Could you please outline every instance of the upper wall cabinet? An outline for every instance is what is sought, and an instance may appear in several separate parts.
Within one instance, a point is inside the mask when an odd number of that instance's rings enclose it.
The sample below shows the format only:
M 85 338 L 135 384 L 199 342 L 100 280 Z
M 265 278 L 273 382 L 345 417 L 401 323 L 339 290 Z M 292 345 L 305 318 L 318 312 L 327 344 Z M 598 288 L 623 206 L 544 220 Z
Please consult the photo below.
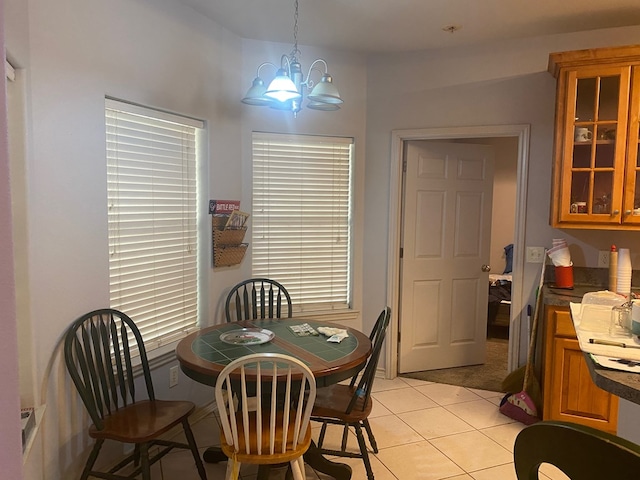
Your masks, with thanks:
M 550 54 L 549 70 L 557 79 L 557 93 L 554 147 L 553 190 L 551 202 L 551 227 L 562 228 L 640 230 L 640 175 L 639 154 L 640 68 L 640 45 L 556 53 Z

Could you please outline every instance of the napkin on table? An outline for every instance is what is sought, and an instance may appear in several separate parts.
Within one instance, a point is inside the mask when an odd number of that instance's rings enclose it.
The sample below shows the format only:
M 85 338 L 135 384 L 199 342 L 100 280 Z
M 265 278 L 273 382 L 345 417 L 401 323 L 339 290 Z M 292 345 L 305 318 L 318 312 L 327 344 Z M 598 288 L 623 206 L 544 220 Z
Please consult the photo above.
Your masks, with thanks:
M 345 338 L 349 337 L 347 330 L 338 328 L 330 327 L 318 327 L 317 330 L 320 333 L 330 338 L 327 339 L 328 342 L 339 343 Z

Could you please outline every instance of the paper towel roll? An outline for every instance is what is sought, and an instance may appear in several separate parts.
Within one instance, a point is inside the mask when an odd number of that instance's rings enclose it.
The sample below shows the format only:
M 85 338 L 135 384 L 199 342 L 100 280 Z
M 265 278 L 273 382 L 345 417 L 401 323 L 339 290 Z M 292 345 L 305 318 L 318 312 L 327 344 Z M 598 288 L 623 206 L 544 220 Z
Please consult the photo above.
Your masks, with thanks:
M 629 296 L 631 291 L 631 286 L 632 268 L 629 248 L 620 248 L 618 254 L 617 286 L 617 293 L 627 296 Z

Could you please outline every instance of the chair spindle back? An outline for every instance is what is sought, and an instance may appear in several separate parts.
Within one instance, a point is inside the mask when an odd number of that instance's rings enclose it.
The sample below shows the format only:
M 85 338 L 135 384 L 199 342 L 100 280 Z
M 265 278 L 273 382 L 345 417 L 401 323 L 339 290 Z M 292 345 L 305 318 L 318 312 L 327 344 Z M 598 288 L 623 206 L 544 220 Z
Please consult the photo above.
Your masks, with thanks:
M 305 440 L 310 421 L 311 412 L 316 395 L 316 383 L 312 372 L 304 363 L 290 356 L 272 353 L 247 355 L 228 364 L 218 377 L 215 388 L 216 404 L 220 412 L 220 419 L 226 443 L 235 447 L 236 453 L 267 455 L 284 454 L 288 448 L 296 448 L 298 444 Z M 255 385 L 255 398 L 258 405 L 250 405 L 249 398 L 254 392 L 248 393 L 250 385 Z M 234 393 L 238 399 L 238 405 L 233 402 Z M 251 380 L 246 379 L 251 374 Z
M 155 397 L 145 349 L 141 335 L 134 322 L 125 314 L 113 309 L 100 309 L 86 314 L 77 319 L 68 329 L 65 336 L 64 356 L 68 371 L 88 411 L 95 426 L 99 430 L 103 428 L 102 420 L 114 412 L 137 401 L 133 370 L 132 351 L 139 353 L 148 398 L 153 401 Z
M 233 287 L 227 297 L 225 307 L 227 322 L 262 318 L 283 318 L 283 306 L 287 309 L 286 314 L 286 318 L 292 318 L 292 305 L 290 296 L 285 287 L 278 282 L 267 278 L 254 278 L 244 281 Z M 235 315 L 232 313 L 231 306 L 235 307 Z
M 379 316 L 370 335 L 372 343 L 372 352 L 368 360 L 363 373 L 358 382 L 358 386 L 348 406 L 346 413 L 350 413 L 358 404 L 364 409 L 370 397 L 379 358 L 384 340 L 386 335 L 386 331 L 390 320 L 390 308 L 386 307 Z M 349 384 L 353 387 L 358 377 L 354 376 Z

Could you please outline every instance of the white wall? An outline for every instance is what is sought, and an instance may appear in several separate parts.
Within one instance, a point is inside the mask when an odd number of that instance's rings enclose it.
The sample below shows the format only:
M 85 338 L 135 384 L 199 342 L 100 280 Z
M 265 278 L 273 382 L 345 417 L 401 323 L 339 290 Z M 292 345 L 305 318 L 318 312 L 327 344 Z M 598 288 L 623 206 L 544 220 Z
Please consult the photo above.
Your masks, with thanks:
M 6 79 L 4 58 L 2 57 L 0 71 L 0 246 L 0 307 L 3 312 L 0 321 L 2 332 L 0 339 L 0 363 L 3 367 L 2 384 L 0 391 L 0 423 L 2 427 L 2 448 L 0 452 L 0 463 L 3 477 L 19 479 L 22 475 L 19 408 L 20 407 L 18 390 L 19 386 L 17 353 L 18 349 L 16 318 L 12 228 L 9 157 L 8 152 L 8 133 L 6 113 L 7 102 L 6 93 Z M 0 51 L 4 52 L 5 46 L 3 25 L 0 23 Z M 0 18 L 4 17 L 4 2 L 0 0 Z
M 7 37 L 8 56 L 28 72 L 30 118 L 27 163 L 28 242 L 30 305 L 36 376 L 36 402 L 48 404 L 39 440 L 45 443 L 42 457 L 33 452 L 27 466 L 34 478 L 72 478 L 85 457 L 88 443 L 84 431 L 87 421 L 69 383 L 60 362 L 60 341 L 65 328 L 83 312 L 109 305 L 107 251 L 104 95 L 206 120 L 210 131 L 207 160 L 213 165 L 205 186 L 222 197 L 242 196 L 240 110 L 241 41 L 221 27 L 190 10 L 165 0 L 64 1 L 32 0 L 25 7 L 17 0 L 11 0 L 12 8 L 4 24 L 22 25 Z M 179 388 L 168 390 L 168 375 L 157 373 L 157 393 L 160 398 L 189 397 L 200 404 L 210 400 L 212 391 L 181 376 Z M 208 298 L 217 299 L 220 292 L 212 289 Z M 207 277 L 215 277 L 213 269 L 206 267 Z
M 616 242 L 640 249 L 637 232 L 627 233 L 554 230 L 549 225 L 549 217 L 556 80 L 546 71 L 549 52 L 605 46 L 640 43 L 640 26 L 567 35 L 560 35 L 400 55 L 383 55 L 371 58 L 368 64 L 367 143 L 367 166 L 366 173 L 364 255 L 365 298 L 385 298 L 388 279 L 385 260 L 387 256 L 391 130 L 404 129 L 521 124 L 531 124 L 528 181 L 528 193 L 525 226 L 526 245 L 550 247 L 552 238 L 565 236 L 570 244 L 574 265 L 596 267 L 598 250 Z M 539 265 L 525 263 L 523 304 L 532 303 Z M 365 302 L 364 319 L 371 318 L 375 313 Z
M 339 113 L 304 110 L 295 121 L 290 113 L 252 110 L 239 102 L 252 81 L 257 65 L 266 60 L 279 61 L 281 53 L 289 52 L 292 46 L 244 41 L 196 13 L 169 0 L 66 0 L 62 2 L 7 0 L 12 3 L 4 24 L 12 26 L 7 43 L 8 53 L 26 76 L 28 112 L 26 166 L 28 284 L 33 342 L 23 348 L 34 352 L 35 403 L 46 403 L 44 427 L 27 463 L 28 478 L 49 479 L 72 478 L 86 457 L 89 442 L 84 432 L 88 423 L 60 360 L 60 342 L 65 328 L 83 312 L 108 305 L 108 279 L 104 105 L 105 95 L 205 120 L 209 130 L 207 198 L 240 199 L 250 212 L 250 176 L 251 130 L 351 136 L 356 139 L 356 168 L 357 212 L 363 211 L 366 78 L 366 65 L 362 57 L 336 52 L 322 52 L 347 103 Z M 220 303 L 229 286 L 250 275 L 250 257 L 239 266 L 214 270 L 207 265 L 209 324 L 219 323 Z M 181 376 L 179 387 L 169 390 L 166 364 L 154 372 L 158 398 L 187 397 L 201 405 L 210 401 L 212 390 Z M 355 256 L 358 309 L 362 304 L 361 254 Z M 301 46 L 303 67 L 321 54 L 313 49 Z M 355 214 L 356 252 L 362 241 L 362 213 Z M 211 220 L 205 215 L 202 226 L 208 231 Z
M 368 72 L 367 147 L 365 234 L 365 258 L 386 258 L 390 155 L 390 131 L 397 129 L 513 124 L 531 124 L 530 159 L 526 226 L 526 245 L 549 246 L 553 237 L 562 236 L 569 240 L 575 265 L 596 267 L 597 263 L 597 250 L 605 247 L 614 238 L 625 244 L 633 243 L 634 234 L 569 230 L 565 232 L 555 230 L 548 226 L 556 80 L 546 71 L 549 52 L 602 46 L 640 43 L 640 27 L 631 27 L 567 35 L 561 35 L 403 55 L 385 55 L 370 59 Z M 386 284 L 386 264 L 382 262 L 365 262 L 364 277 L 378 280 L 368 284 L 370 289 L 364 294 L 374 296 L 384 295 Z M 538 266 L 526 264 L 524 292 L 533 292 Z M 373 313 L 365 311 L 365 318 Z

